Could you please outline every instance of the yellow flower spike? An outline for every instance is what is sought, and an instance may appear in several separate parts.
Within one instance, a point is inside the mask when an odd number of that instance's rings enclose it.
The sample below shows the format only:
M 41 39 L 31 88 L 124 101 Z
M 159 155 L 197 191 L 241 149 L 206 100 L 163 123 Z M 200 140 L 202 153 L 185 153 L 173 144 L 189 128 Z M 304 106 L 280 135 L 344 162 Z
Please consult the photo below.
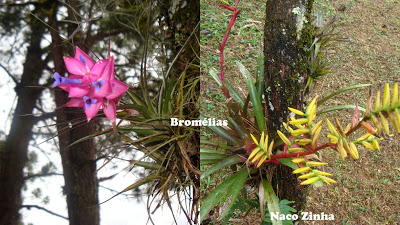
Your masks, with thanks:
M 393 87 L 393 91 L 392 98 L 391 108 L 394 109 L 398 107 L 398 85 L 396 82 Z
M 365 134 L 356 140 L 357 141 L 362 141 L 370 137 L 372 135 L 369 133 L 367 133 Z
M 327 177 L 321 176 L 321 179 L 327 183 L 329 184 L 332 183 L 338 183 L 336 181 L 332 179 Z
M 312 184 L 318 182 L 321 178 L 319 176 L 315 176 L 317 177 L 314 177 L 302 182 L 301 185 L 307 185 Z
M 264 143 L 264 146 L 262 146 L 265 152 L 266 150 L 267 152 L 268 146 L 268 135 L 266 135 Z
M 314 108 L 316 101 L 316 100 L 318 97 L 317 95 L 308 106 L 306 109 L 305 113 L 306 115 L 310 115 L 310 112 L 313 106 Z
M 307 172 L 312 168 L 308 167 L 302 167 L 300 168 L 299 168 L 293 171 L 294 174 Z
M 258 142 L 255 137 L 251 134 L 250 135 L 252 138 L 254 143 L 258 146 L 259 145 Z
M 332 140 L 330 142 L 333 144 L 337 144 L 339 139 L 338 138 L 338 137 L 332 135 L 328 135 L 328 139 L 329 138 Z
M 304 148 L 298 147 L 294 147 L 292 148 L 288 148 L 288 151 L 291 153 L 298 153 L 303 152 L 306 150 Z
M 336 117 L 335 119 L 336 125 L 341 135 L 345 134 L 343 129 L 340 123 L 338 118 Z
M 288 129 L 288 125 L 284 122 L 282 122 L 282 124 L 286 131 L 290 131 Z
M 264 136 L 264 131 L 263 131 L 261 136 L 259 144 L 260 148 L 263 148 L 264 144 L 264 140 L 265 134 Z
M 382 109 L 381 101 L 380 96 L 380 90 L 378 90 L 377 93 L 375 101 L 375 105 L 374 112 L 376 113 L 381 111 Z
M 305 139 L 296 140 L 296 142 L 295 143 L 299 145 L 306 145 L 311 143 L 313 141 L 311 139 L 303 138 Z
M 373 145 L 366 141 L 363 141 L 361 142 L 363 146 L 369 149 L 375 150 L 374 149 Z
M 337 147 L 340 154 L 342 158 L 343 161 L 346 156 L 347 158 L 347 153 L 344 148 L 343 146 L 343 142 L 342 139 L 339 139 L 338 144 L 337 142 Z
M 279 136 L 284 143 L 289 146 L 291 146 L 291 142 L 290 141 L 282 132 L 278 130 L 277 132 Z
M 375 139 L 372 140 L 373 149 L 375 150 L 379 150 L 380 149 L 378 141 Z
M 349 147 L 350 147 L 349 154 L 352 159 L 358 159 L 359 157 L 358 151 L 354 143 L 352 142 L 350 142 Z
M 319 127 L 317 131 L 315 133 L 312 138 L 312 141 L 311 146 L 314 147 L 316 142 L 318 139 L 320 135 L 322 128 L 323 127 Z
M 389 111 L 388 114 L 390 120 L 397 133 L 400 133 L 400 125 L 397 120 L 396 115 L 394 111 Z
M 333 175 L 319 170 L 314 169 L 316 170 L 313 170 L 313 172 L 319 175 L 326 176 L 331 176 Z
M 300 128 L 302 129 L 297 129 L 292 131 L 291 134 L 293 136 L 297 136 L 311 132 L 310 131 L 310 129 L 306 128 Z
M 265 153 L 261 151 L 253 158 L 252 163 L 253 163 L 263 156 L 264 154 L 265 156 Z
M 320 121 L 316 124 L 315 124 L 311 130 L 311 135 L 313 135 L 317 129 L 321 126 L 322 122 L 322 120 Z
M 288 109 L 297 115 L 304 116 L 305 115 L 302 111 L 289 107 L 288 108 Z
M 329 120 L 330 119 L 326 119 L 327 125 L 328 123 L 328 128 L 331 134 L 337 137 L 338 135 L 339 137 L 339 135 L 336 129 Z
M 327 163 L 313 161 L 309 161 L 305 163 L 308 165 L 306 166 L 311 166 L 312 167 L 317 166 L 321 166 L 329 164 Z
M 262 149 L 260 147 L 256 147 L 251 153 L 248 158 L 248 160 L 250 160 Z
M 306 118 L 302 118 L 300 119 L 296 119 L 289 122 L 289 124 L 294 125 L 300 125 L 304 124 L 308 122 L 308 119 Z
M 303 162 L 306 160 L 303 158 L 295 158 L 291 160 L 293 161 L 291 162 L 298 164 Z
M 316 174 L 312 172 L 305 174 L 298 177 L 300 179 L 305 179 L 313 177 L 317 176 L 316 175 Z
M 351 126 L 350 122 L 346 127 L 344 131 L 344 134 L 346 134 L 349 130 L 350 132 Z
M 374 114 L 372 114 L 371 117 L 372 120 L 377 129 L 379 134 L 382 134 L 382 127 L 380 123 L 377 118 L 376 118 Z
M 307 124 L 309 128 L 312 124 L 312 122 L 316 115 L 315 113 L 316 111 L 316 107 L 315 103 L 313 107 L 312 107 L 308 116 L 308 120 Z
M 294 125 L 299 129 L 305 128 L 304 127 L 304 126 L 299 124 L 292 124 Z M 293 121 L 297 120 L 293 117 L 290 117 L 291 122 L 292 121 Z M 289 132 L 294 131 L 292 130 L 294 129 L 290 130 L 290 126 L 288 127 L 289 131 Z M 289 124 L 291 124 L 290 121 Z
M 384 117 L 382 113 L 379 113 L 380 119 L 380 121 L 382 125 L 383 129 L 387 135 L 390 135 L 389 125 L 388 120 Z
M 268 157 L 269 156 L 271 155 L 274 143 L 274 141 L 273 139 L 269 146 L 267 153 Z
M 268 155 L 264 155 L 261 159 L 257 165 L 257 168 L 259 168 L 264 162 L 268 157 Z
M 384 111 L 388 111 L 388 110 L 390 106 L 390 92 L 389 85 L 390 84 L 386 83 L 384 88 L 383 95 L 382 107 Z
M 346 152 L 349 152 L 350 149 L 349 144 L 346 138 L 342 138 L 343 144 L 343 146 Z
M 398 124 L 400 124 L 400 109 L 398 108 L 396 108 L 395 111 L 395 113 Z

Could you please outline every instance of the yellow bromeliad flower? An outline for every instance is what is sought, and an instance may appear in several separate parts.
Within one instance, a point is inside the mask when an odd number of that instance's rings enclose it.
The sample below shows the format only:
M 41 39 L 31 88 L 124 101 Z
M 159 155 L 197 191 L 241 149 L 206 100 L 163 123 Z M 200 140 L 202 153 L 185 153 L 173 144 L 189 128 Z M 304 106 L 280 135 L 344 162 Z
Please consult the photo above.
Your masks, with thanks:
M 269 142 L 268 144 L 268 135 L 265 135 L 263 131 L 260 140 L 260 142 L 258 142 L 256 138 L 251 134 L 250 134 L 254 142 L 257 146 L 252 152 L 249 157 L 248 160 L 252 160 L 252 163 L 256 162 L 258 159 L 259 161 L 257 165 L 257 168 L 261 166 L 266 159 L 270 159 L 270 158 L 274 143 L 273 139 L 270 144 Z

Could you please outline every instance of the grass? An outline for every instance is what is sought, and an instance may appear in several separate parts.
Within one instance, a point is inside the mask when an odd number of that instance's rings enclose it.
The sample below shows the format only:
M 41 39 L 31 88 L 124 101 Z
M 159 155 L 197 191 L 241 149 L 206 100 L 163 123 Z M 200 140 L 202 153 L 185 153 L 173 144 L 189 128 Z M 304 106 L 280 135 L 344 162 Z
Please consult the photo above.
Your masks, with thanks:
M 340 0 L 335 1 L 317 0 L 314 6 L 317 10 L 322 10 L 327 18 L 338 14 L 341 18 L 336 31 L 352 41 L 348 44 L 342 44 L 338 48 L 330 50 L 329 57 L 332 62 L 334 73 L 315 83 L 309 98 L 319 95 L 323 96 L 335 90 L 351 85 L 363 83 L 371 83 L 376 88 L 379 84 L 387 82 L 392 83 L 400 81 L 400 16 L 400 1 Z M 331 151 L 324 151 L 322 156 L 324 161 L 329 163 L 323 170 L 332 174 L 338 184 L 316 188 L 311 186 L 304 211 L 316 213 L 331 213 L 335 215 L 335 221 L 327 224 L 400 224 L 400 218 L 400 187 L 400 180 L 399 135 L 395 135 L 393 142 L 382 143 L 380 151 L 371 151 L 359 147 L 360 159 L 355 161 L 348 159 L 342 161 L 338 155 Z M 249 0 L 240 2 L 241 13 L 233 29 L 226 48 L 227 79 L 245 95 L 246 87 L 234 64 L 235 59 L 241 61 L 253 74 L 258 51 L 262 50 L 263 34 L 263 22 L 265 1 Z M 227 112 L 223 105 L 224 99 L 217 85 L 207 73 L 210 68 L 219 68 L 219 54 L 218 41 L 222 40 L 229 18 L 230 13 L 215 6 L 216 1 L 206 0 L 201 0 L 201 30 L 206 30 L 210 33 L 201 36 L 202 62 L 201 86 L 202 112 L 220 118 Z M 367 90 L 363 89 L 345 93 L 329 101 L 325 106 L 332 106 L 340 104 L 354 104 L 356 99 L 362 107 L 365 103 Z M 246 219 L 238 216 L 239 222 L 232 221 L 232 224 L 257 224 L 259 220 L 257 212 L 252 212 Z M 348 110 L 338 113 L 329 113 L 324 116 L 331 118 L 337 115 L 344 121 L 351 121 L 353 111 Z M 207 190 L 204 194 L 212 189 L 214 184 L 220 183 L 223 178 L 215 173 L 207 183 Z M 316 221 L 302 221 L 301 224 L 320 224 Z M 347 7 L 343 12 L 337 9 L 343 4 Z M 211 138 L 211 134 L 203 133 Z

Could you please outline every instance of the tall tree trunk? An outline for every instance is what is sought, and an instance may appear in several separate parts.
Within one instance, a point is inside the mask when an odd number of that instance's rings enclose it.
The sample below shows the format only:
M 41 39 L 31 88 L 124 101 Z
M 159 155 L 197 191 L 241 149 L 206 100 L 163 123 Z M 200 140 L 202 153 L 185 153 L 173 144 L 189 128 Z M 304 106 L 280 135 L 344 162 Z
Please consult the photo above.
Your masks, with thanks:
M 37 20 L 30 16 L 30 31 L 27 37 L 29 45 L 23 67 L 23 71 L 20 83 L 16 86 L 15 90 L 18 97 L 18 100 L 9 134 L 6 139 L 5 147 L 2 152 L 0 160 L 0 224 L 15 225 L 20 223 L 19 210 L 22 204 L 21 189 L 24 183 L 24 174 L 23 170 L 27 161 L 27 156 L 28 146 L 31 136 L 31 131 L 34 124 L 34 116 L 23 116 L 32 114 L 37 100 L 40 96 L 43 89 L 26 87 L 38 85 L 38 81 L 41 76 L 45 66 L 41 58 L 43 53 L 40 44 L 45 31 L 45 27 L 41 21 Z M 39 16 L 43 14 L 43 9 L 38 9 L 42 6 L 38 5 L 32 13 Z
M 71 225 L 99 225 L 99 219 L 98 184 L 96 174 L 96 155 L 94 141 L 93 139 L 87 140 L 71 146 L 70 144 L 86 136 L 93 134 L 95 130 L 93 121 L 89 123 L 81 121 L 86 119 L 86 115 L 81 108 L 61 108 L 57 110 L 57 126 L 61 158 L 63 167 L 65 184 L 64 191 L 67 196 L 68 214 Z M 56 14 L 57 10 L 55 9 L 50 22 L 51 27 L 55 29 L 51 29 L 52 43 L 52 51 L 54 59 L 55 71 L 62 75 L 66 73 L 63 57 L 64 55 L 63 43 L 58 33 L 58 26 L 56 18 Z M 55 93 L 57 108 L 68 101 L 68 93 L 57 89 Z M 68 46 L 70 55 L 73 55 L 75 47 Z M 75 1 L 69 1 L 70 7 L 76 6 Z M 72 34 L 74 27 L 69 26 L 68 33 Z M 79 46 L 84 51 L 88 49 L 88 46 Z M 69 14 L 74 13 L 69 10 Z
M 280 129 L 281 123 L 287 121 L 288 107 L 302 109 L 304 102 L 304 89 L 308 78 L 306 60 L 304 46 L 309 46 L 311 40 L 310 35 L 311 28 L 309 16 L 312 8 L 312 0 L 268 0 L 266 4 L 266 12 L 264 40 L 265 86 L 265 93 L 267 104 L 267 127 L 270 134 L 276 134 L 276 130 Z M 305 188 L 300 183 L 296 176 L 292 173 L 292 169 L 286 166 L 278 166 L 274 175 L 273 182 L 279 198 L 295 201 L 296 210 L 300 210 L 305 201 Z

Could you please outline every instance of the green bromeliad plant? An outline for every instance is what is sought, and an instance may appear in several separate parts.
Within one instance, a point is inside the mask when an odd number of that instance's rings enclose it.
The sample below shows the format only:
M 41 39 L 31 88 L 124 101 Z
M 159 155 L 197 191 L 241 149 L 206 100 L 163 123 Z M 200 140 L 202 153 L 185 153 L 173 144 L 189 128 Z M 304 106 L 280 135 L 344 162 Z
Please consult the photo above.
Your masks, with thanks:
M 370 86 L 369 84 L 356 85 L 338 90 L 322 98 L 316 96 L 307 106 L 305 110 L 290 108 L 290 114 L 287 121 L 282 122 L 282 129 L 277 131 L 277 135 L 269 133 L 266 124 L 266 108 L 268 104 L 263 96 L 264 85 L 263 81 L 264 67 L 260 56 L 255 79 L 240 62 L 236 63 L 247 84 L 248 94 L 244 99 L 224 77 L 224 48 L 226 44 L 232 27 L 239 13 L 238 6 L 239 0 L 235 6 L 220 4 L 224 8 L 232 11 L 232 16 L 223 40 L 220 44 L 220 69 L 219 74 L 212 68 L 209 73 L 220 87 L 226 98 L 227 115 L 228 127 L 207 127 L 223 141 L 217 141 L 201 140 L 200 155 L 202 168 L 206 168 L 200 176 L 203 181 L 216 172 L 234 167 L 232 174 L 221 182 L 201 203 L 200 218 L 204 222 L 211 210 L 219 204 L 224 202 L 224 210 L 220 214 L 218 218 L 222 219 L 231 217 L 234 210 L 239 208 L 238 202 L 243 202 L 240 197 L 240 193 L 246 187 L 258 185 L 258 194 L 259 206 L 255 207 L 249 203 L 252 208 L 259 208 L 263 222 L 271 222 L 279 225 L 283 222 L 265 215 L 269 213 L 289 213 L 294 211 L 287 200 L 279 200 L 271 184 L 270 176 L 273 171 L 268 171 L 268 164 L 283 164 L 293 169 L 293 174 L 299 174 L 298 178 L 302 180 L 301 185 L 315 185 L 332 184 L 336 183 L 332 175 L 318 168 L 328 164 L 319 160 L 321 151 L 330 149 L 338 153 L 344 161 L 347 157 L 355 160 L 359 158 L 358 149 L 363 148 L 378 150 L 380 141 L 389 139 L 393 136 L 389 128 L 389 123 L 393 126 L 396 132 L 400 134 L 400 107 L 398 85 L 394 84 L 391 94 L 389 84 L 385 84 L 383 91 L 379 89 L 373 104 L 371 87 L 367 100 L 367 104 L 365 109 L 355 105 L 343 105 L 321 109 L 321 105 L 331 98 L 345 91 Z M 314 42 L 310 48 L 312 53 L 309 58 L 309 80 L 305 88 L 312 86 L 312 80 L 324 75 L 326 70 L 324 59 L 319 50 L 331 44 L 332 41 L 342 41 L 329 31 L 334 21 L 330 21 L 322 26 L 315 31 Z M 352 121 L 344 129 L 337 118 L 322 120 L 317 119 L 320 114 L 327 112 L 350 108 L 355 110 Z M 364 130 L 364 134 L 360 136 L 358 130 Z M 199 119 L 206 119 L 202 114 Z M 286 118 L 287 114 L 281 117 Z

